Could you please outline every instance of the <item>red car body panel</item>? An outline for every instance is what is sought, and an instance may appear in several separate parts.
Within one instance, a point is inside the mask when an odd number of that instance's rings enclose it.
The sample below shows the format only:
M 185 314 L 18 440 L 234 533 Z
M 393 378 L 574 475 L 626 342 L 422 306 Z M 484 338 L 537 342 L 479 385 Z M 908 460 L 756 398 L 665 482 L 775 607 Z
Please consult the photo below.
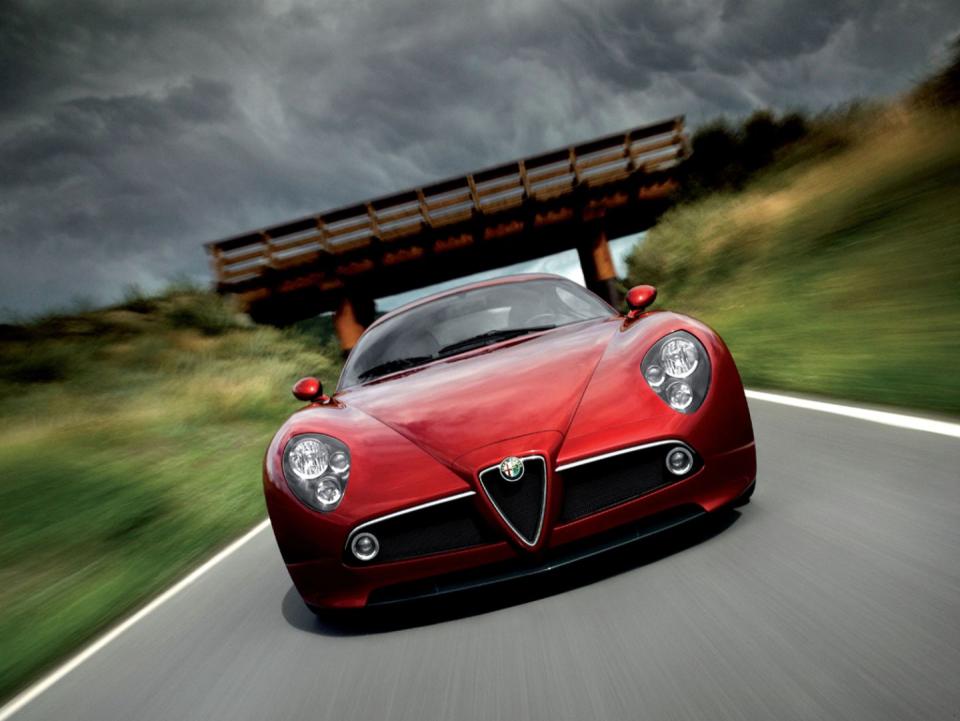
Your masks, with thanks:
M 594 369 L 603 355 L 610 337 L 617 332 L 619 322 L 615 318 L 600 322 L 589 321 L 488 346 L 419 368 L 403 377 L 350 388 L 337 397 L 345 403 L 377 419 L 448 463 L 495 439 L 504 439 L 540 430 L 566 431 Z
M 292 415 L 275 436 L 266 453 L 263 476 L 265 496 L 276 538 L 295 586 L 309 605 L 326 608 L 361 607 L 375 589 L 545 552 L 674 507 L 693 504 L 709 512 L 734 501 L 755 482 L 756 466 L 753 430 L 739 374 L 724 342 L 707 326 L 679 314 L 653 310 L 630 320 L 617 316 L 578 323 L 498 343 L 338 392 L 328 402 L 311 404 Z M 564 489 L 555 468 L 571 462 L 659 440 L 680 440 L 696 450 L 703 466 L 688 477 L 630 501 L 566 523 L 558 522 Z M 359 524 L 403 509 L 469 492 L 479 514 L 502 533 L 503 541 L 399 561 L 353 565 L 343 562 L 348 535 Z M 326 514 L 307 507 L 294 496 L 285 481 L 282 466 L 284 448 L 290 439 L 302 433 L 324 433 L 347 443 L 353 459 L 343 503 Z M 509 456 L 543 455 L 548 467 L 543 530 L 532 548 L 518 541 L 479 484 L 477 473 Z M 641 359 L 655 342 L 678 329 L 694 334 L 708 352 L 712 373 L 706 398 L 698 410 L 688 415 L 674 411 L 647 385 L 640 370 Z M 477 285 L 516 281 L 504 279 Z

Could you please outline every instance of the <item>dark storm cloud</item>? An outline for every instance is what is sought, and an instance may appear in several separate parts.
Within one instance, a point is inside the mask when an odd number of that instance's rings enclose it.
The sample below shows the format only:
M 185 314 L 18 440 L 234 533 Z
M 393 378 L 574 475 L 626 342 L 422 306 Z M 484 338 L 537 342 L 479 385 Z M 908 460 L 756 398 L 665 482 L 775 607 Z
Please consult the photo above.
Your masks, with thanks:
M 0 235 L 0 306 L 31 313 L 81 297 L 103 302 L 117 297 L 128 282 L 152 289 L 174 276 L 206 277 L 202 241 L 678 113 L 695 122 L 723 113 L 740 114 L 759 106 L 818 108 L 856 96 L 896 93 L 930 70 L 948 39 L 960 29 L 960 5 L 945 1 L 803 2 L 549 2 L 537 0 L 456 3 L 343 0 L 312 5 L 288 0 L 139 3 L 103 0 L 8 3 L 0 6 Z

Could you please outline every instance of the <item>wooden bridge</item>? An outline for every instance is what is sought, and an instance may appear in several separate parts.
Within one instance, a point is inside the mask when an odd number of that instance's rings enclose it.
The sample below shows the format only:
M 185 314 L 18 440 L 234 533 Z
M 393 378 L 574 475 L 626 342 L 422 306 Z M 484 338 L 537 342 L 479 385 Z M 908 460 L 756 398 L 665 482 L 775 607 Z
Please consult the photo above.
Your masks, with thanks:
M 207 244 L 219 292 L 237 295 L 251 315 L 260 322 L 284 324 L 332 310 L 341 345 L 347 352 L 374 317 L 374 299 L 470 274 L 577 248 L 588 287 L 619 306 L 613 265 L 606 239 L 646 230 L 667 207 L 676 184 L 673 168 L 689 153 L 682 116 L 451 179 L 239 235 Z

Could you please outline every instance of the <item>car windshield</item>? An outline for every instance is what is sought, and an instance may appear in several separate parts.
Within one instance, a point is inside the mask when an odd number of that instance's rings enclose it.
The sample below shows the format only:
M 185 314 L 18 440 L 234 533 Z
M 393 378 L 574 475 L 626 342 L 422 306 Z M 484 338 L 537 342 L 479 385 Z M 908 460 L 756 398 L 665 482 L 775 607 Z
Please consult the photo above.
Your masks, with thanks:
M 344 368 L 340 383 L 342 389 L 388 374 L 518 336 L 612 314 L 611 308 L 595 296 L 571 281 L 562 278 L 530 280 L 476 288 L 436 299 L 393 316 L 365 333 L 351 353 Z

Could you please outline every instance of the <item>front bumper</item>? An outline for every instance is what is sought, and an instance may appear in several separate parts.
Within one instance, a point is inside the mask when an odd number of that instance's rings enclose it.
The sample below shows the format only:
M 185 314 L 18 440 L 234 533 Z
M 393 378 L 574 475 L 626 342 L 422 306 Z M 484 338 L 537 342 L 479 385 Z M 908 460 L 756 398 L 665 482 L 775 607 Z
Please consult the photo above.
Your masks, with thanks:
M 750 487 L 756 476 L 755 448 L 753 442 L 734 450 L 704 457 L 697 470 L 684 479 L 651 491 L 642 496 L 573 520 L 564 521 L 558 504 L 548 507 L 544 525 L 549 531 L 538 548 L 532 552 L 507 538 L 462 549 L 388 562 L 354 566 L 343 556 L 343 542 L 331 549 L 328 557 L 286 563 L 287 568 L 299 592 L 309 605 L 321 608 L 356 608 L 445 593 L 504 580 L 521 575 L 536 575 L 595 553 L 633 541 L 734 502 Z

